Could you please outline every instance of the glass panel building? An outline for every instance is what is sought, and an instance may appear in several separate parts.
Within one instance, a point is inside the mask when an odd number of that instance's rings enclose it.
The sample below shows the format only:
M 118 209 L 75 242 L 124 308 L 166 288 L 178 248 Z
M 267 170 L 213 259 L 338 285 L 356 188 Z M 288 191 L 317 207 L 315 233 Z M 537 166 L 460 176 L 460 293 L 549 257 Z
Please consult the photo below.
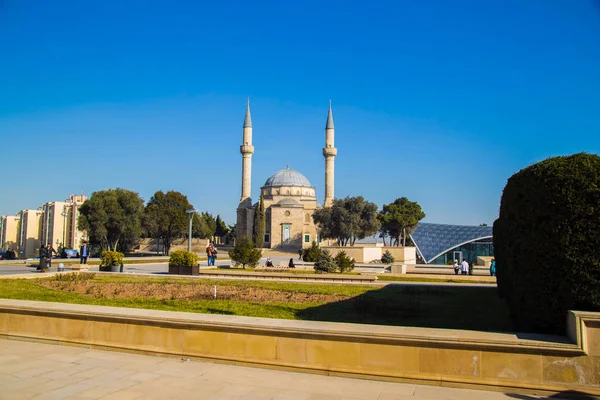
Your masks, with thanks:
M 494 256 L 494 251 L 492 237 L 492 232 L 493 228 L 490 226 L 473 226 L 420 223 L 410 236 L 416 247 L 418 256 L 422 257 L 422 262 L 429 264 L 451 264 L 456 258 L 460 262 L 463 258 L 470 262 L 475 262 L 478 256 Z

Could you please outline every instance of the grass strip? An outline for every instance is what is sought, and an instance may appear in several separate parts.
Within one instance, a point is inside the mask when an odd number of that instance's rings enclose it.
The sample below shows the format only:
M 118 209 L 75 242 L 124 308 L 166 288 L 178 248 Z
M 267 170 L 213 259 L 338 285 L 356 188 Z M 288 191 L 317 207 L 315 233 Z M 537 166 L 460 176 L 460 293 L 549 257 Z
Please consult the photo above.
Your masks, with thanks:
M 264 301 L 252 302 L 219 299 L 211 300 L 162 300 L 150 297 L 140 298 L 105 298 L 46 288 L 39 285 L 43 280 L 56 279 L 52 277 L 35 279 L 0 279 L 0 298 L 4 298 L 121 307 L 273 318 L 369 324 L 375 324 L 504 332 L 513 330 L 508 309 L 505 304 L 498 296 L 496 287 L 412 285 L 388 285 L 383 287 L 302 283 L 242 281 L 226 280 L 220 281 L 179 278 L 159 278 L 102 276 L 98 274 L 91 274 L 93 284 L 108 284 L 131 283 L 148 286 L 149 283 L 166 285 L 172 283 L 189 285 L 232 286 L 288 292 L 344 295 L 342 300 L 328 303 L 270 302 L 268 293 L 263 295 Z

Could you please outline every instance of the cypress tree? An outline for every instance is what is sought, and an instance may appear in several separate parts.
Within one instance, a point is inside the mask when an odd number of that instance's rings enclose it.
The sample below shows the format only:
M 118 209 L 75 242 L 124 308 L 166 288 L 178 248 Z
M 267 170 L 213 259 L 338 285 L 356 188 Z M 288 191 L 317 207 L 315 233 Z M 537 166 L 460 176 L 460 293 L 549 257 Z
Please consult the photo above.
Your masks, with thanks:
M 264 248 L 264 239 L 266 231 L 266 217 L 264 207 L 263 197 L 261 193 L 259 202 L 256 207 L 254 215 L 253 237 L 253 241 L 256 248 Z

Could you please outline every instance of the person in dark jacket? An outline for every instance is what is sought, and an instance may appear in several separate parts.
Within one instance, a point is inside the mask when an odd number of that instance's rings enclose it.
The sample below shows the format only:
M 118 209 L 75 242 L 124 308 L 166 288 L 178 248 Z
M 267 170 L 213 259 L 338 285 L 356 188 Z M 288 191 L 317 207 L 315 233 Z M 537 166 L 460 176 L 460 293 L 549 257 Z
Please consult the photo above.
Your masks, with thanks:
M 294 263 L 293 258 L 290 258 L 290 260 L 288 266 L 290 268 L 295 268 L 295 264 Z
M 37 270 L 42 271 L 44 271 L 47 267 L 47 251 L 46 247 L 42 245 L 39 251 L 40 261 L 39 265 L 37 269 Z
M 54 250 L 50 243 L 48 243 L 47 246 L 46 250 L 47 254 L 47 264 L 48 268 L 51 268 L 52 266 L 52 260 L 53 254 L 56 255 L 57 255 L 57 253 L 55 249 Z

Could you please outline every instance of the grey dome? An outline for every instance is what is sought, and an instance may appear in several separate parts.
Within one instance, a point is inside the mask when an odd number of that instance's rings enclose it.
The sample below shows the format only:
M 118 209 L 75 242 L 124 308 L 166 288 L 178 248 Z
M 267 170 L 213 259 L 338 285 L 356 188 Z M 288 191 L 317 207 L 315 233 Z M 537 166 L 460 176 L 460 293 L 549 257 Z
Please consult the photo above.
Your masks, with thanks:
M 264 186 L 293 186 L 308 187 L 312 187 L 311 183 L 308 180 L 305 176 L 298 172 L 287 168 L 277 172 L 267 179 Z

